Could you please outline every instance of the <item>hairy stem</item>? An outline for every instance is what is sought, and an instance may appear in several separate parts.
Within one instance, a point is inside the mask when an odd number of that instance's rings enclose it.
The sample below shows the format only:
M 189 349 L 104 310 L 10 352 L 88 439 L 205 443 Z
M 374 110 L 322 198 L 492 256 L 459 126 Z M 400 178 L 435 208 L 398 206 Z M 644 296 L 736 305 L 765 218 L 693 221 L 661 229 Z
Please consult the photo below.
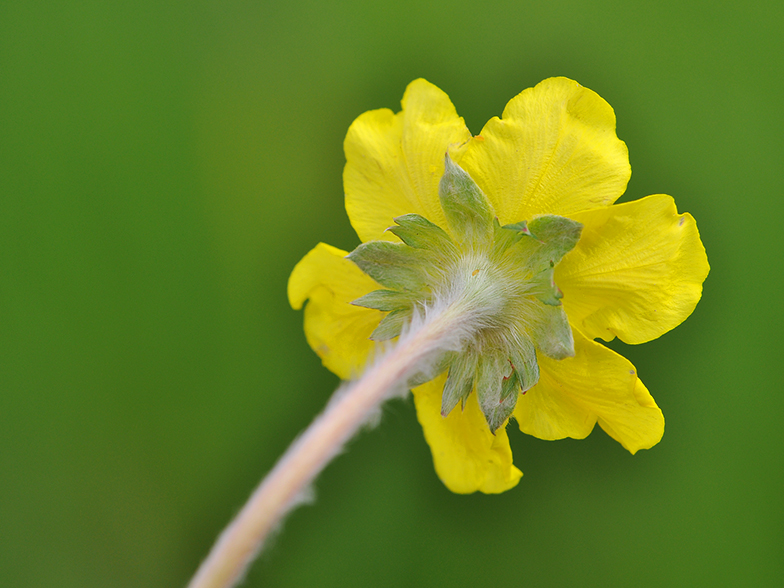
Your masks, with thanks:
M 336 455 L 344 445 L 387 399 L 406 392 L 413 377 L 435 376 L 432 365 L 446 351 L 458 351 L 480 325 L 475 314 L 465 303 L 465 297 L 457 301 L 438 309 L 427 309 L 423 316 L 414 319 L 408 332 L 401 336 L 397 345 L 366 370 L 360 379 L 338 390 L 324 411 L 290 447 L 254 492 L 240 512 L 221 535 L 189 584 L 189 588 L 228 588 L 240 581 L 249 565 L 260 551 L 266 538 L 276 529 L 286 514 L 296 507 L 314 479 Z

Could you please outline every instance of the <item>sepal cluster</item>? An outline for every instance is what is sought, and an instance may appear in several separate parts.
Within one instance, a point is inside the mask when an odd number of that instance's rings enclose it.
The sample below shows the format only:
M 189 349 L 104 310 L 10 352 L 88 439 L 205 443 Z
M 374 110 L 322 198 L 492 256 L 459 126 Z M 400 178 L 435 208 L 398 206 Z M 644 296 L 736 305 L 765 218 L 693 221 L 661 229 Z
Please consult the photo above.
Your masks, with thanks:
M 398 337 L 416 312 L 432 307 L 436 302 L 482 307 L 484 314 L 483 325 L 459 352 L 445 350 L 437 362 L 437 372 L 448 371 L 442 398 L 441 414 L 447 416 L 459 403 L 463 406 L 474 389 L 491 432 L 495 432 L 511 416 L 520 395 L 535 385 L 539 378 L 538 353 L 558 360 L 574 355 L 573 335 L 561 303 L 563 295 L 553 280 L 556 264 L 578 243 L 582 228 L 580 223 L 561 216 L 546 215 L 501 226 L 487 198 L 473 179 L 446 154 L 445 170 L 439 185 L 439 195 L 447 226 L 442 228 L 420 215 L 408 214 L 393 219 L 396 224 L 387 230 L 399 238 L 401 242 L 371 241 L 358 247 L 347 257 L 383 287 L 355 300 L 353 304 L 387 313 L 372 334 L 370 339 L 384 341 Z

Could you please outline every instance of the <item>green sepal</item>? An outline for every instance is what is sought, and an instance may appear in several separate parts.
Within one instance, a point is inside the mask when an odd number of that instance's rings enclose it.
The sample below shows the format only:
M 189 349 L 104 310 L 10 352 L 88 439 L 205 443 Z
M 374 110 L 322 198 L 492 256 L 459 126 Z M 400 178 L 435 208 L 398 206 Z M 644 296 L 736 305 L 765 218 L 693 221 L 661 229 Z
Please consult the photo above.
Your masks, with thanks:
M 392 311 L 412 308 L 416 297 L 409 293 L 392 290 L 379 289 L 371 292 L 355 300 L 350 303 L 356 306 L 383 311 Z
M 549 306 L 560 306 L 563 295 L 562 291 L 556 285 L 554 279 L 554 262 L 550 261 L 548 266 L 531 280 L 539 285 L 534 294 L 540 301 Z
M 415 374 L 408 380 L 407 385 L 410 389 L 430 381 L 448 369 L 449 367 L 458 356 L 457 352 L 451 351 L 443 354 L 428 366 L 426 370 Z
M 543 319 L 538 328 L 534 338 L 538 350 L 554 359 L 562 359 L 575 356 L 573 334 L 566 315 L 562 306 L 543 306 Z
M 517 335 L 515 343 L 511 346 L 509 359 L 516 374 L 522 392 L 525 392 L 538 383 L 540 374 L 535 348 L 527 335 Z
M 502 403 L 508 399 L 511 394 L 519 394 L 522 390 L 517 374 L 514 369 L 510 375 L 502 380 L 501 399 Z
M 464 405 L 467 398 L 473 389 L 476 371 L 477 359 L 472 350 L 466 350 L 462 353 L 455 356 L 449 368 L 449 371 L 442 395 L 442 403 L 441 414 L 445 417 L 454 409 L 458 402 L 462 402 Z
M 530 280 L 534 287 L 531 293 L 544 304 L 550 306 L 560 306 L 563 294 L 554 281 L 554 267 L 578 242 L 582 229 L 582 224 L 565 217 L 553 215 L 539 216 L 528 223 L 524 222 L 507 225 L 501 228 L 521 237 L 518 241 L 509 246 L 506 253 L 522 268 L 527 268 L 531 273 Z
M 384 241 L 372 241 L 360 245 L 346 257 L 353 261 L 361 270 L 383 286 L 393 289 L 417 292 L 424 290 L 428 281 L 428 261 L 426 252 L 411 248 L 403 244 Z
M 540 245 L 532 257 L 531 261 L 533 265 L 544 265 L 549 262 L 556 264 L 562 259 L 565 254 L 572 250 L 579 240 L 583 226 L 581 223 L 565 217 L 554 215 L 543 215 L 528 222 L 527 226 L 532 236 Z
M 375 341 L 384 341 L 392 339 L 400 335 L 403 328 L 410 320 L 412 313 L 412 309 L 403 309 L 393 311 L 386 315 L 380 322 L 369 338 Z
M 511 364 L 505 355 L 497 352 L 483 354 L 479 362 L 476 387 L 479 404 L 488 424 L 490 431 L 494 433 L 511 415 L 515 407 L 519 394 L 512 394 L 510 389 L 505 390 L 505 382 L 509 382 L 513 373 Z M 507 397 L 503 396 L 503 392 L 507 392 Z M 516 381 L 510 383 L 515 386 Z
M 502 228 L 506 230 L 511 230 L 520 235 L 533 236 L 528 226 L 528 221 L 519 221 L 521 222 L 504 225 Z
M 523 236 L 523 234 L 515 229 L 508 230 L 511 225 L 501 226 L 497 218 L 495 218 L 493 223 L 494 227 L 494 233 L 493 256 L 496 258 L 500 258 L 506 251 L 520 240 Z
M 443 256 L 456 253 L 456 248 L 451 238 L 442 228 L 417 214 L 406 214 L 394 219 L 398 226 L 391 226 L 386 230 L 398 236 L 407 246 L 419 249 L 428 249 L 436 253 L 441 253 Z
M 529 268 L 536 275 L 551 264 L 556 265 L 578 242 L 582 228 L 582 224 L 567 218 L 553 215 L 539 216 L 526 224 L 529 233 L 516 232 L 521 237 L 514 244 L 509 247 L 509 254 L 523 267 Z M 515 225 L 507 225 L 503 228 L 511 227 Z M 525 234 L 529 238 L 521 238 Z
M 482 247 L 491 244 L 494 235 L 493 224 L 495 216 L 487 199 L 470 175 L 457 165 L 447 153 L 445 157 L 445 170 L 439 184 L 439 194 L 441 205 L 453 234 L 474 247 Z
M 491 433 L 495 434 L 496 430 L 502 426 L 511 416 L 515 409 L 519 394 L 510 394 L 507 398 L 499 401 L 490 408 L 483 406 L 483 411 Z

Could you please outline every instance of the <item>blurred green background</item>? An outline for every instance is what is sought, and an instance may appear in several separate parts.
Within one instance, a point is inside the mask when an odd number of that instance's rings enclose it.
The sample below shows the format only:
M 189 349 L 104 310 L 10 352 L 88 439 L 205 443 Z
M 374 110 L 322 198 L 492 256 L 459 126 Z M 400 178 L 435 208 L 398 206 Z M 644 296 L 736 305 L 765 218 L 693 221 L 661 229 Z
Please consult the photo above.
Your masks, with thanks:
M 776 219 L 782 216 L 784 20 L 780 3 L 648 2 L 365 2 L 137 1 L 4 2 L 0 15 L 0 586 L 29 587 L 181 587 L 265 471 L 326 402 L 337 383 L 304 342 L 301 315 L 286 304 L 286 282 L 292 266 L 319 240 L 350 250 L 358 243 L 342 207 L 342 140 L 351 120 L 368 109 L 398 108 L 406 84 L 421 75 L 445 89 L 474 134 L 518 92 L 551 75 L 565 75 L 596 91 L 616 109 L 619 136 L 629 145 L 633 174 L 625 200 L 663 191 L 697 219 L 712 266 L 701 304 L 684 326 L 642 347 L 613 346 L 631 359 L 666 415 L 667 429 L 660 445 L 632 457 L 598 428 L 584 441 L 543 442 L 509 429 L 515 460 L 525 475 L 517 488 L 501 496 L 451 495 L 437 479 L 410 400 L 389 405 L 379 428 L 362 434 L 317 482 L 317 504 L 297 510 L 249 576 L 246 586 L 780 586 L 784 575 L 784 389 L 780 364 L 782 254 Z

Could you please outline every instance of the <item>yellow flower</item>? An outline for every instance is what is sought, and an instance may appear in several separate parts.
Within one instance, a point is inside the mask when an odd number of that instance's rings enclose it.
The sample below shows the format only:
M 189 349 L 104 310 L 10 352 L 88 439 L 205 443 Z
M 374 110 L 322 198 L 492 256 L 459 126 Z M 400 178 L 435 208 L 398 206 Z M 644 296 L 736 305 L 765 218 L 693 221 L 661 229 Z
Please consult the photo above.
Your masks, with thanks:
M 678 325 L 693 311 L 710 267 L 693 218 L 688 214 L 678 214 L 671 196 L 657 195 L 613 206 L 625 189 L 631 173 L 626 145 L 616 137 L 614 110 L 595 93 L 566 78 L 551 78 L 511 99 L 500 118 L 490 119 L 479 136 L 472 136 L 445 93 L 421 78 L 408 85 L 399 114 L 386 109 L 365 112 L 350 127 L 344 145 L 347 161 L 344 173 L 346 211 L 361 241 L 400 241 L 388 228 L 402 215 L 418 214 L 449 232 L 449 223 L 439 198 L 439 183 L 445 172 L 445 151 L 467 173 L 486 196 L 501 226 L 548 215 L 560 215 L 583 225 L 578 242 L 555 268 L 554 278 L 563 295 L 561 301 L 574 338 L 574 356 L 559 359 L 537 352 L 538 382 L 518 398 L 513 415 L 522 431 L 542 439 L 585 438 L 597 423 L 630 452 L 654 446 L 663 436 L 663 415 L 629 361 L 594 340 L 618 338 L 631 345 L 651 341 Z M 369 338 L 386 313 L 350 303 L 381 287 L 340 250 L 321 242 L 300 261 L 290 276 L 288 292 L 291 305 L 298 310 L 305 302 L 305 331 L 309 343 L 329 369 L 345 380 L 359 375 L 378 344 Z M 505 425 L 492 432 L 474 394 L 468 395 L 464 407 L 442 416 L 442 395 L 447 373 L 413 389 L 415 405 L 440 478 L 455 493 L 499 493 L 516 485 L 522 473 L 513 465 Z M 451 230 L 455 242 L 462 238 Z

